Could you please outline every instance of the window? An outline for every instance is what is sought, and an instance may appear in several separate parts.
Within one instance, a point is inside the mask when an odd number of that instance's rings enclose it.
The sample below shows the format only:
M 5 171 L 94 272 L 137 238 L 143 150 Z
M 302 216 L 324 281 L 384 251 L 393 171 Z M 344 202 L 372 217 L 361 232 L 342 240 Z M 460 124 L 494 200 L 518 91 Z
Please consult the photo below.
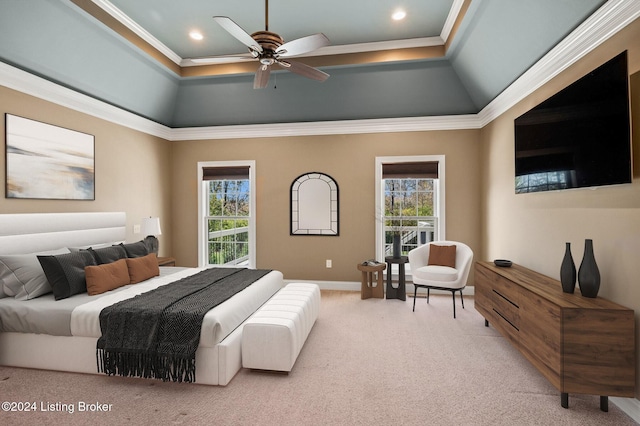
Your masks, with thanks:
M 407 255 L 411 249 L 426 243 L 445 239 L 444 214 L 444 156 L 414 156 L 410 157 L 376 157 L 376 258 L 381 261 L 392 253 L 393 235 L 397 233 L 401 238 L 402 255 Z
M 199 180 L 201 184 L 199 195 L 199 266 L 211 265 L 240 266 L 255 267 L 255 208 L 254 171 L 255 166 L 253 161 L 239 162 L 206 162 L 198 163 Z
M 548 172 L 542 172 L 519 176 L 516 176 L 515 181 L 516 193 L 522 193 L 557 190 L 570 188 L 576 186 L 575 171 L 550 171 Z

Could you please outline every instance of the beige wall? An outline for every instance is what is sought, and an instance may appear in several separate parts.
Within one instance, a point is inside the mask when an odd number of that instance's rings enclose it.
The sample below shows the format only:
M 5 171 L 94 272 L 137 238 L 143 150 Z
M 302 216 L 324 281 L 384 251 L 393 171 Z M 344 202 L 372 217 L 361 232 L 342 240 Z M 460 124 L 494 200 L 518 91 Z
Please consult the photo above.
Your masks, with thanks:
M 634 183 L 620 186 L 531 194 L 514 194 L 514 140 L 513 119 L 627 48 L 629 52 L 629 65 L 632 88 L 633 142 L 636 159 L 640 150 L 640 19 L 633 24 L 504 114 L 482 130 L 482 158 L 486 165 L 483 169 L 482 257 L 486 260 L 506 258 L 557 279 L 566 242 L 571 242 L 573 257 L 578 267 L 583 255 L 585 238 L 593 239 L 596 260 L 601 274 L 600 295 L 640 312 L 640 186 L 639 161 L 635 161 Z M 636 315 L 636 345 L 640 341 L 638 315 Z
M 234 140 L 190 141 L 176 142 L 173 146 L 173 202 L 174 255 L 180 264 L 192 266 L 197 265 L 197 161 L 256 160 L 257 192 L 257 267 L 282 270 L 286 279 L 301 279 L 327 281 L 360 281 L 360 273 L 356 268 L 357 263 L 375 257 L 375 156 L 428 155 L 444 154 L 446 164 L 446 238 L 467 242 L 474 251 L 480 247 L 480 203 L 479 130 L 449 131 L 252 139 Z M 289 231 L 290 184 L 302 173 L 317 171 L 330 175 L 337 181 L 340 192 L 340 235 L 336 237 L 322 236 L 290 236 Z M 331 259 L 333 264 L 331 270 L 325 267 L 325 259 Z
M 164 140 L 95 118 L 25 94 L 0 86 L 0 132 L 3 141 L 5 136 L 4 112 L 95 135 L 95 201 L 29 200 L 4 198 L 5 176 L 5 153 L 4 144 L 0 151 L 2 190 L 3 194 L 0 198 L 0 213 L 67 212 L 102 211 L 123 211 L 127 213 L 127 241 L 135 241 L 144 237 L 133 233 L 133 224 L 140 224 L 142 217 L 152 215 L 161 217 L 161 227 L 167 231 L 160 238 L 160 254 L 171 253 L 170 212 L 171 198 L 169 192 L 171 178 L 170 155 L 170 143 Z

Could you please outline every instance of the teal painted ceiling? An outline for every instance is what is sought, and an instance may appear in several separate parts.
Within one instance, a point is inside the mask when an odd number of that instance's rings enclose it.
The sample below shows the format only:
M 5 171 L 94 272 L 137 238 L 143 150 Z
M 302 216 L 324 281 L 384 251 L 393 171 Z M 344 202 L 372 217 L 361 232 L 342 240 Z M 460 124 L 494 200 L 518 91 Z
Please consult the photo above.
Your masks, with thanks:
M 454 0 L 357 1 L 331 0 L 315 1 L 269 0 L 268 18 L 269 30 L 279 33 L 287 41 L 320 32 L 325 33 L 334 45 L 347 45 L 395 40 L 417 39 L 424 37 L 440 36 L 448 16 L 454 4 Z M 228 16 L 249 33 L 265 29 L 265 0 L 188 0 L 184 1 L 166 0 L 109 0 L 112 4 L 182 58 L 198 57 L 225 54 L 243 53 L 247 50 L 212 20 L 212 16 Z M 407 17 L 400 23 L 389 18 L 398 8 L 407 11 Z M 205 37 L 201 42 L 195 42 L 187 36 L 192 29 L 198 29 Z
M 344 61 L 317 66 L 331 76 L 323 84 L 285 71 L 273 72 L 267 89 L 253 90 L 253 71 L 186 76 L 154 57 L 110 26 L 70 0 L 0 0 L 0 60 L 6 63 L 172 128 L 211 126 L 453 115 L 477 113 L 602 5 L 605 0 L 471 0 L 470 5 L 461 0 L 345 1 L 329 0 L 323 2 L 276 0 L 269 1 L 269 30 L 277 32 L 287 41 L 318 32 L 325 33 L 332 45 L 307 60 L 323 60 L 323 55 L 338 54 Z M 178 68 L 195 70 L 188 58 L 246 53 L 242 44 L 222 30 L 210 17 L 217 15 L 229 16 L 249 33 L 265 29 L 264 2 L 259 0 L 234 1 L 230 0 L 93 0 L 94 4 L 105 10 L 165 55 Z M 448 47 L 443 55 L 381 62 L 352 60 L 359 52 L 384 49 L 384 53 L 408 46 L 440 45 L 446 42 Z M 389 15 L 399 7 L 406 9 L 407 17 L 401 22 L 393 22 Z M 200 42 L 189 40 L 188 32 L 199 29 L 205 38 Z

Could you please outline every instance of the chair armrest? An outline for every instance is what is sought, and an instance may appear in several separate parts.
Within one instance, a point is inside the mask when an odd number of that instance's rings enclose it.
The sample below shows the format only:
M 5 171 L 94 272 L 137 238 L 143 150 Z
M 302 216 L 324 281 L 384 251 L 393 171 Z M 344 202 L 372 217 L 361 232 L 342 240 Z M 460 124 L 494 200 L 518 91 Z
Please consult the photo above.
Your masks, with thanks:
M 424 246 L 422 246 L 412 250 L 408 253 L 408 259 L 412 270 L 422 267 L 427 265 L 428 261 L 428 249 L 426 250 L 423 249 Z

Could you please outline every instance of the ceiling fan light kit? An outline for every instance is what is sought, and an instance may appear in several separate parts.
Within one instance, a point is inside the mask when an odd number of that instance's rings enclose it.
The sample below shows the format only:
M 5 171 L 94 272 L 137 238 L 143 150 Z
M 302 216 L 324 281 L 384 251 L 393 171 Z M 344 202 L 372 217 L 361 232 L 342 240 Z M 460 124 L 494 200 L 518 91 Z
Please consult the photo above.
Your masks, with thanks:
M 248 47 L 251 57 L 239 57 L 243 59 L 257 59 L 260 63 L 254 78 L 254 89 L 267 87 L 272 65 L 277 64 L 282 68 L 299 75 L 322 82 L 328 78 L 329 74 L 299 62 L 294 62 L 280 59 L 299 55 L 311 52 L 325 46 L 329 45 L 329 40 L 324 34 L 319 33 L 296 39 L 286 43 L 280 35 L 268 30 L 268 0 L 265 0 L 265 30 L 250 34 L 228 17 L 222 16 L 213 16 L 214 21 L 238 40 Z M 205 59 L 198 62 L 205 62 Z

